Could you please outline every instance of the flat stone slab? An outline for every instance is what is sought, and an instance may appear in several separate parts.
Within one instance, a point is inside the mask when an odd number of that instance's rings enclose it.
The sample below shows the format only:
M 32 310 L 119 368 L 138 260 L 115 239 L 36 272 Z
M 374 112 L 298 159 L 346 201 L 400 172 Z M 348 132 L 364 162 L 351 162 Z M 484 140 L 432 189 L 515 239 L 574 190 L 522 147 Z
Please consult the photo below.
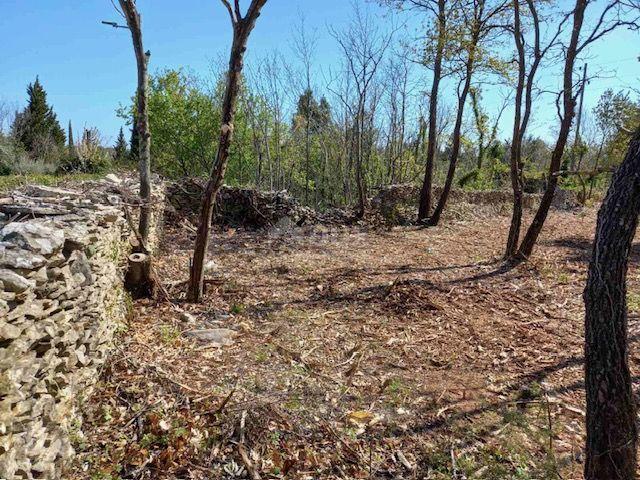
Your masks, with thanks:
M 194 330 L 188 331 L 183 334 L 186 337 L 209 343 L 219 347 L 231 345 L 235 343 L 235 339 L 238 335 L 237 331 L 225 328 L 217 328 L 211 329 Z

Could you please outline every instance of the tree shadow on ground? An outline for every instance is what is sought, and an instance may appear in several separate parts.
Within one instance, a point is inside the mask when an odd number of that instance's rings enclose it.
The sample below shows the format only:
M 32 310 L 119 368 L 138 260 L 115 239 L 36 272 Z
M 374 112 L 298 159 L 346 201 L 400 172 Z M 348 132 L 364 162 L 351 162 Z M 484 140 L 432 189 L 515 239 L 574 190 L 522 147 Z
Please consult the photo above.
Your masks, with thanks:
M 579 263 L 587 263 L 591 260 L 593 245 L 592 240 L 576 236 L 568 236 L 551 240 L 546 240 L 540 243 L 543 245 L 551 247 L 562 248 L 569 250 L 568 260 Z M 640 262 L 640 242 L 632 244 L 629 261 L 633 262 Z

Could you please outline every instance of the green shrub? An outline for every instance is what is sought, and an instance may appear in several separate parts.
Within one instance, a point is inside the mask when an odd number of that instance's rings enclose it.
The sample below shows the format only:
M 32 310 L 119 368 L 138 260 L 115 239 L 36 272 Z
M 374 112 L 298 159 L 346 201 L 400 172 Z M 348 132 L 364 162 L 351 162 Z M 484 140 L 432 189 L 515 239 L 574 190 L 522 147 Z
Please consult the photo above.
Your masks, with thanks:
M 50 174 L 56 171 L 62 153 L 60 148 L 55 145 L 51 145 L 52 148 L 46 149 L 42 145 L 40 151 L 47 154 L 40 158 L 36 158 L 29 155 L 21 145 L 10 137 L 2 135 L 0 135 L 0 175 L 23 174 Z

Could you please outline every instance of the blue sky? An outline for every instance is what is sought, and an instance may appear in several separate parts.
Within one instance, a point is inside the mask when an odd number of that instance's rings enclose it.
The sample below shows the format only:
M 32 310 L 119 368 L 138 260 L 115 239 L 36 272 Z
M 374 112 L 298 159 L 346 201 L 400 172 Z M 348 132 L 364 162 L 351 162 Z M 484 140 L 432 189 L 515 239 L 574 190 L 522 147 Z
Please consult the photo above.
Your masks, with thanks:
M 106 142 L 111 143 L 122 122 L 114 113 L 118 105 L 127 102 L 135 88 L 135 65 L 129 34 L 126 30 L 116 29 L 99 24 L 101 20 L 121 20 L 108 0 L 0 0 L 0 100 L 20 107 L 25 103 L 25 86 L 39 74 L 62 125 L 72 120 L 76 130 L 86 126 L 100 128 Z M 145 46 L 152 51 L 151 69 L 184 67 L 206 76 L 212 60 L 227 55 L 231 33 L 227 14 L 218 0 L 138 0 L 143 19 Z M 337 62 L 339 53 L 334 41 L 327 32 L 327 27 L 341 28 L 353 8 L 350 0 L 269 0 L 251 38 L 247 63 L 276 49 L 292 58 L 289 43 L 300 11 L 304 12 L 309 29 L 317 29 L 320 39 L 317 54 L 318 70 L 326 71 Z M 606 69 L 614 77 L 593 81 L 587 91 L 585 105 L 589 109 L 607 87 L 618 88 L 636 83 L 640 75 L 640 45 L 638 33 L 619 32 L 606 39 L 590 52 L 590 67 Z M 544 136 L 550 135 L 556 124 L 553 107 L 548 103 L 536 112 L 534 132 Z M 354 0 L 367 5 L 381 22 L 389 22 L 386 10 L 364 0 Z M 546 85 L 555 87 L 559 80 L 553 72 L 542 79 Z M 489 92 L 485 95 L 488 111 L 492 112 L 496 94 Z M 509 110 L 503 120 L 503 131 L 509 132 Z M 419 24 L 410 19 L 411 29 Z M 249 0 L 242 0 L 245 7 Z

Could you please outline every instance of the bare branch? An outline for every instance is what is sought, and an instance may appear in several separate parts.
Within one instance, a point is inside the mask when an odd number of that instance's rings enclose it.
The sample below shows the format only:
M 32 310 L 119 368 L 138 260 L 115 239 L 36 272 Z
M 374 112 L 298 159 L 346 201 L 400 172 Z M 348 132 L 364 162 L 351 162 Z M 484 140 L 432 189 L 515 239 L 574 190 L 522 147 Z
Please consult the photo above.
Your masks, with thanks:
M 232 24 L 234 25 L 236 24 L 238 20 L 237 16 L 228 0 L 221 0 L 221 1 L 229 13 Z

